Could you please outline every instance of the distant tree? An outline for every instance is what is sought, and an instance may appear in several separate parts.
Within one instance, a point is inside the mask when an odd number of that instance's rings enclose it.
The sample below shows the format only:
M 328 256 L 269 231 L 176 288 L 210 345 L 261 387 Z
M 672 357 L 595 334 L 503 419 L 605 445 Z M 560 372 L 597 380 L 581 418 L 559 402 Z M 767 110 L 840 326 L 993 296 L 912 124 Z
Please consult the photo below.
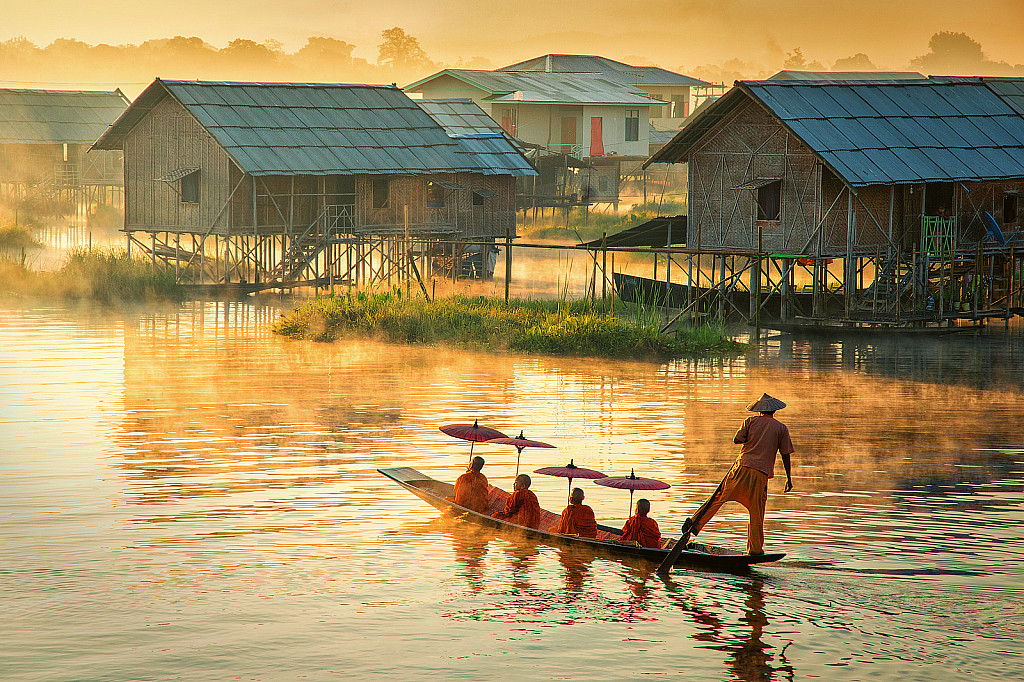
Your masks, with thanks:
M 879 70 L 877 66 L 873 64 L 869 57 L 863 53 L 858 53 L 852 56 L 836 60 L 832 67 L 832 71 L 874 71 Z
M 972 39 L 964 33 L 938 32 L 931 37 L 928 44 L 929 52 L 912 60 L 910 65 L 913 69 L 922 71 L 927 74 L 979 74 L 985 72 L 993 63 L 988 61 L 983 52 L 980 43 Z
M 383 42 L 379 46 L 378 64 L 398 70 L 406 70 L 431 68 L 434 64 L 420 46 L 416 38 L 405 33 L 404 29 L 397 27 L 382 31 Z
M 787 57 L 783 64 L 784 70 L 802 70 L 807 67 L 807 63 L 800 47 L 795 47 L 792 53 L 787 53 Z

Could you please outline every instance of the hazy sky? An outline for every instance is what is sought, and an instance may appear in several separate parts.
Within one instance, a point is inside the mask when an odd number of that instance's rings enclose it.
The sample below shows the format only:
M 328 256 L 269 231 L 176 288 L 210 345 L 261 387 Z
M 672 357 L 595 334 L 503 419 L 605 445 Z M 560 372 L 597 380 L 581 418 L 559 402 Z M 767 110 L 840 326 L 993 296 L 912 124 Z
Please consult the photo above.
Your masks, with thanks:
M 310 35 L 332 36 L 358 45 L 354 55 L 374 62 L 381 30 L 398 25 L 417 38 L 431 58 L 448 62 L 482 56 L 500 65 L 542 52 L 585 51 L 620 58 L 637 54 L 669 68 L 719 62 L 735 57 L 748 61 L 764 61 L 800 46 L 807 59 L 828 62 L 863 51 L 879 66 L 901 68 L 913 57 L 926 53 L 928 37 L 939 31 L 963 31 L 981 44 L 991 60 L 1024 63 L 1024 0 L 857 0 L 852 2 L 721 0 L 591 0 L 587 2 L 462 0 L 429 3 L 422 0 L 178 0 L 172 3 L 149 0 L 112 0 L 102 4 L 75 0 L 46 0 L 38 4 L 19 0 L 1 0 L 0 41 L 21 35 L 42 46 L 61 36 L 91 43 L 135 43 L 177 35 L 198 36 L 219 48 L 234 38 L 281 41 L 289 52 L 297 50 Z

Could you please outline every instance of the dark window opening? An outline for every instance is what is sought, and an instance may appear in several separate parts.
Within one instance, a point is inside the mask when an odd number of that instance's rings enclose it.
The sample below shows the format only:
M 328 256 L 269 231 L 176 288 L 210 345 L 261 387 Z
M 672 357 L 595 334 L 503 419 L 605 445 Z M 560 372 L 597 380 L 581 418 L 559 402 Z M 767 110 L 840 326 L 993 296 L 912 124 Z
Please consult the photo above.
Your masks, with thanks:
M 625 127 L 625 141 L 639 141 L 639 132 L 640 114 L 639 110 L 626 110 Z
M 374 178 L 372 181 L 372 203 L 373 207 L 378 209 L 387 207 L 389 199 L 389 180 L 386 178 Z
M 182 177 L 180 181 L 180 187 L 181 201 L 185 203 L 194 203 L 198 204 L 200 201 L 200 171 L 197 170 Z
M 484 202 L 485 198 L 484 196 L 474 191 L 473 196 L 473 206 L 484 206 Z
M 948 182 L 934 182 L 926 184 L 925 193 L 925 208 L 924 215 L 931 216 L 950 217 L 952 214 L 952 210 L 954 187 L 954 183 Z
M 433 182 L 427 182 L 427 207 L 444 207 L 444 188 Z
M 778 221 L 781 215 L 781 179 L 758 188 L 757 193 L 757 220 Z
M 1012 223 L 1018 220 L 1017 195 L 1009 195 L 1004 195 L 1003 204 L 1003 223 Z

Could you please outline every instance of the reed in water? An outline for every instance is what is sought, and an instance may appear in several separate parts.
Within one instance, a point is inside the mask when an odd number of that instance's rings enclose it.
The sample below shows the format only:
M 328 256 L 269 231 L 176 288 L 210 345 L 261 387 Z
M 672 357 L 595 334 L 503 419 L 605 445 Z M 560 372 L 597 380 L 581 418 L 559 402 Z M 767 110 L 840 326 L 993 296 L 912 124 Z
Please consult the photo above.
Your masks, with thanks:
M 654 320 L 621 317 L 602 311 L 589 301 L 519 299 L 506 302 L 499 298 L 455 296 L 431 301 L 405 295 L 398 288 L 380 293 L 363 292 L 313 299 L 279 319 L 273 328 L 276 333 L 293 338 L 332 342 L 349 331 L 378 336 L 392 342 L 425 343 L 455 343 L 493 350 L 610 357 L 665 356 L 712 353 L 743 353 L 748 347 L 732 340 L 723 328 L 706 326 L 669 335 L 662 334 Z
M 0 295 L 90 300 L 105 304 L 162 300 L 181 301 L 184 297 L 183 289 L 174 282 L 174 275 L 154 272 L 149 261 L 130 257 L 124 249 L 95 249 L 91 250 L 79 249 L 69 253 L 59 269 L 52 271 L 34 271 L 13 256 L 0 256 Z

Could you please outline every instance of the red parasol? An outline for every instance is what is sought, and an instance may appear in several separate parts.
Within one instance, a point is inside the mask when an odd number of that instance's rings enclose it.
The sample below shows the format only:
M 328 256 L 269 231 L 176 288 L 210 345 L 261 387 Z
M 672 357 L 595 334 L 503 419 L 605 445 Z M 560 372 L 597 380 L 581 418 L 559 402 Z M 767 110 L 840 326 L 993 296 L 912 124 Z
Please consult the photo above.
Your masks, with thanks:
M 568 478 L 569 490 L 570 500 L 571 498 L 571 486 L 573 478 L 590 479 L 599 479 L 606 478 L 605 474 L 595 470 L 579 467 L 574 464 L 573 460 L 564 467 L 547 467 L 535 470 L 536 473 L 552 476 L 564 477 Z
M 476 442 L 485 442 L 494 439 L 501 438 L 505 438 L 507 435 L 495 429 L 479 426 L 477 419 L 473 424 L 450 424 L 445 426 L 439 427 L 439 430 L 447 435 L 472 442 L 471 443 L 470 462 L 472 461 L 473 453 L 473 447 Z
M 517 464 L 516 475 L 518 475 L 519 461 L 522 450 L 527 447 L 548 448 L 555 448 L 555 446 L 538 441 L 525 439 L 522 429 L 520 435 L 515 438 L 504 437 L 504 436 L 488 440 L 489 443 L 504 444 L 514 445 L 517 449 Z
M 631 493 L 630 504 L 630 512 L 632 512 L 633 506 L 633 494 L 635 490 L 661 490 L 670 488 L 670 485 L 660 480 L 640 477 L 636 477 L 632 468 L 630 476 L 614 477 L 610 477 L 594 480 L 599 485 L 615 488 L 624 489 L 629 489 Z

